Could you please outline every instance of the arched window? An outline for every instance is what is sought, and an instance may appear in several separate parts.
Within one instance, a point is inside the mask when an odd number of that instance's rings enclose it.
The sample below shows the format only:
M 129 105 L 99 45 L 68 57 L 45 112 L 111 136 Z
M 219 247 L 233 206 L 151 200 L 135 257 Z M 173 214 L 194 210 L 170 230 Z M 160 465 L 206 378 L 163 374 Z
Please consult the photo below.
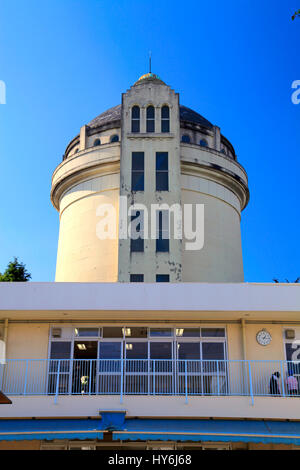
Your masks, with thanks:
M 135 133 L 141 132 L 140 131 L 140 110 L 139 106 L 133 106 L 132 111 L 132 120 L 131 131 Z
M 226 152 L 225 148 L 222 148 L 221 151 L 221 153 L 226 154 Z
M 116 135 L 112 135 L 110 141 L 111 143 L 116 142 L 120 141 L 119 140 L 119 136 L 115 134 Z
M 170 126 L 169 107 L 166 105 L 161 108 L 161 132 L 170 132 Z
M 100 139 L 96 139 L 94 142 L 93 146 L 97 146 L 101 145 L 101 143 Z
M 155 111 L 153 106 L 149 106 L 147 107 L 146 118 L 146 132 L 155 132 Z
M 201 139 L 200 142 L 200 146 L 207 147 L 208 147 L 208 144 L 206 140 L 205 139 Z
M 185 143 L 190 143 L 190 136 L 188 135 L 183 135 L 181 141 Z

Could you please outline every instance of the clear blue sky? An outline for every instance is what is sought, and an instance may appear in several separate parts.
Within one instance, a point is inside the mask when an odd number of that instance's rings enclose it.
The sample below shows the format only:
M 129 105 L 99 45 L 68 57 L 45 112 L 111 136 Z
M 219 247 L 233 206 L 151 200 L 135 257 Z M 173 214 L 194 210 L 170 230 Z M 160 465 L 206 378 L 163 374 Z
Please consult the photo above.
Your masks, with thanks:
M 291 21 L 291 14 L 300 7 L 300 0 L 245 0 L 209 1 L 193 0 L 186 2 L 175 0 L 1 0 L 0 33 L 0 77 L 7 85 L 7 105 L 0 105 L 0 149 L 1 163 L 0 208 L 0 272 L 4 270 L 8 262 L 15 256 L 25 263 L 35 281 L 54 281 L 59 222 L 57 213 L 50 203 L 49 197 L 52 172 L 60 162 L 67 144 L 79 131 L 80 127 L 108 108 L 120 103 L 122 93 L 148 70 L 148 50 L 153 52 L 152 70 L 180 94 L 181 104 L 191 107 L 220 127 L 222 132 L 234 145 L 240 162 L 246 168 L 249 177 L 250 201 L 242 216 L 242 241 L 246 282 L 272 282 L 273 277 L 293 280 L 300 275 L 299 239 L 300 233 L 299 209 L 300 145 L 300 106 L 291 102 L 291 83 L 300 78 L 299 44 L 300 32 L 300 18 Z

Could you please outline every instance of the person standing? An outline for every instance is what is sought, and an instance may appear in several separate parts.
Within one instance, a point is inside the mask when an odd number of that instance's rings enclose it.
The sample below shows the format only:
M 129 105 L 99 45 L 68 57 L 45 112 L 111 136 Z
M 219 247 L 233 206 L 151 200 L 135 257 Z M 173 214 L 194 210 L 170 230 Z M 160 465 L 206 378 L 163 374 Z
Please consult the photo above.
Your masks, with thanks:
M 295 378 L 292 372 L 290 372 L 287 378 L 287 386 L 288 394 L 291 395 L 298 395 L 298 381 L 296 377 Z
M 271 377 L 270 382 L 270 388 L 269 393 L 272 395 L 280 395 L 280 387 L 279 383 L 280 373 L 278 372 L 274 372 Z

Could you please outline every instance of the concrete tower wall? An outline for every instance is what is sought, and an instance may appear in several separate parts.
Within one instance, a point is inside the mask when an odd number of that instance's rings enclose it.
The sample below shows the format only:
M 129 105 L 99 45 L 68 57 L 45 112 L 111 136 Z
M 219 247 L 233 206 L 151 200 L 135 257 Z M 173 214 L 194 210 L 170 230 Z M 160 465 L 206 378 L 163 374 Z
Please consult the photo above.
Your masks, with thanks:
M 219 129 L 188 108 L 179 106 L 179 96 L 159 79 L 139 81 L 122 96 L 122 106 L 113 108 L 81 128 L 80 134 L 69 144 L 63 161 L 53 173 L 51 197 L 53 204 L 60 213 L 60 226 L 57 258 L 56 281 L 81 282 L 130 282 L 130 274 L 144 274 L 144 282 L 156 282 L 156 274 L 168 274 L 171 282 L 240 282 L 244 280 L 240 224 L 241 212 L 246 205 L 249 197 L 246 172 L 237 161 L 232 144 L 221 134 Z M 119 239 L 119 212 L 120 196 L 127 201 L 127 206 L 142 204 L 147 207 L 150 217 L 152 204 L 182 205 L 184 211 L 184 204 L 204 204 L 204 246 L 195 250 L 186 250 L 186 239 L 180 240 L 172 238 L 172 227 L 169 252 L 156 252 L 156 240 L 149 237 L 144 242 L 144 252 L 131 252 L 129 239 Z M 114 226 L 116 235 L 114 239 L 99 239 L 97 229 L 102 218 L 98 210 L 102 204 L 110 204 L 116 215 Z M 132 191 L 132 152 L 144 152 L 144 191 Z M 156 152 L 167 152 L 169 189 L 156 192 Z M 168 104 L 170 112 L 170 132 L 161 132 L 161 107 Z M 134 105 L 140 106 L 140 132 L 131 132 L 131 112 Z M 155 132 L 146 132 L 146 112 L 149 105 L 155 107 Z M 188 137 L 189 142 L 182 142 L 182 136 Z M 118 136 L 117 142 L 111 142 L 113 136 Z M 95 146 L 96 139 L 100 139 L 101 145 Z M 203 138 L 206 142 L 206 147 L 201 144 Z M 186 227 L 183 223 L 183 233 Z

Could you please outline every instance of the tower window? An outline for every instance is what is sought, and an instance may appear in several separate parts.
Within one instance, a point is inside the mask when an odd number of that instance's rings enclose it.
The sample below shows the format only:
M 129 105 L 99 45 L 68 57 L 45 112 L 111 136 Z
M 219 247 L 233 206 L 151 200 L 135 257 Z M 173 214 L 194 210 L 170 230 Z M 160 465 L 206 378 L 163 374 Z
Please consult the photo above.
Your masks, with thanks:
M 157 276 L 156 274 L 156 282 L 169 282 L 169 275 L 162 274 L 158 274 Z
M 208 144 L 206 140 L 205 139 L 201 139 L 200 142 L 200 146 L 207 147 L 208 147 Z
M 170 132 L 170 124 L 169 111 L 169 107 L 166 105 L 162 107 L 161 112 L 161 131 L 162 133 L 166 132 Z
M 130 248 L 131 252 L 143 252 L 144 250 L 144 215 L 143 211 L 135 211 L 135 215 L 131 215 L 130 236 Z
M 101 145 L 101 143 L 100 139 L 96 139 L 94 142 L 93 146 L 97 146 Z
M 120 141 L 119 140 L 119 136 L 116 134 L 110 137 L 112 138 L 110 139 L 111 143 L 116 142 Z
M 156 191 L 167 191 L 169 190 L 168 183 L 168 152 L 157 152 L 156 155 Z
M 155 111 L 153 106 L 148 106 L 146 114 L 146 131 L 149 132 L 155 132 Z
M 135 133 L 141 132 L 140 131 L 140 110 L 139 106 L 133 106 L 132 111 L 132 116 L 131 131 Z
M 185 143 L 190 143 L 190 136 L 188 135 L 183 135 L 181 141 Z
M 156 252 L 169 252 L 169 212 L 168 210 L 164 210 L 162 211 L 157 211 L 156 216 L 157 214 L 156 225 Z
M 144 152 L 132 152 L 132 191 L 144 191 Z
M 144 275 L 142 274 L 131 274 L 130 277 L 130 282 L 144 282 Z

